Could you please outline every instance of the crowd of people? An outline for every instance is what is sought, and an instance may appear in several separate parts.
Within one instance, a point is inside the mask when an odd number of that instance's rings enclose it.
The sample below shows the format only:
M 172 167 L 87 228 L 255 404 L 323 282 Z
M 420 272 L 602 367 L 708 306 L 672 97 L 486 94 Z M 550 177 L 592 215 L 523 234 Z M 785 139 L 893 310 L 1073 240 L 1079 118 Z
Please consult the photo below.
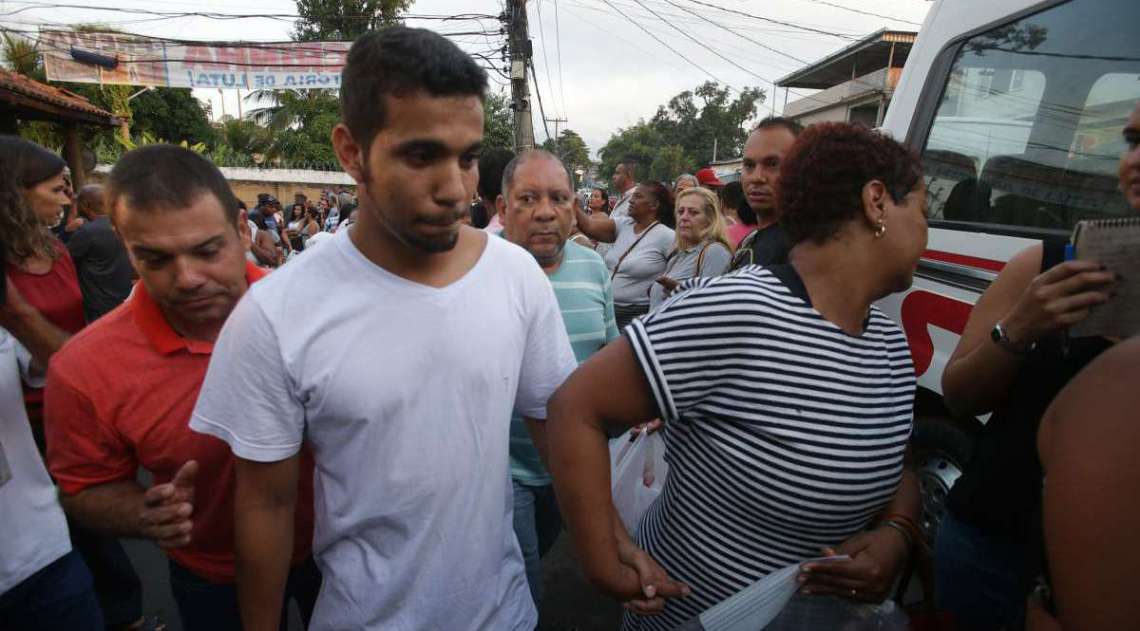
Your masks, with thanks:
M 47 149 L 14 137 L 0 138 L 0 221 L 5 268 L 0 321 L 0 629 L 158 629 L 141 611 L 141 584 L 117 538 L 152 540 L 168 554 L 170 586 L 187 631 L 279 630 L 291 601 L 313 629 L 535 629 L 543 596 L 541 559 L 566 525 L 589 581 L 626 605 L 622 629 L 675 629 L 778 568 L 822 556 L 843 556 L 801 566 L 799 597 L 844 611 L 886 600 L 922 543 L 920 487 L 905 463 L 917 383 L 905 335 L 874 303 L 908 287 L 926 244 L 926 193 L 921 161 L 898 141 L 858 125 L 765 119 L 747 136 L 740 183 L 724 183 L 708 168 L 665 184 L 642 177 L 633 159 L 617 165 L 612 186 L 579 199 L 566 165 L 547 151 L 481 151 L 486 73 L 452 43 L 431 31 L 394 27 L 360 37 L 347 56 L 332 147 L 357 192 L 327 190 L 314 203 L 299 193 L 287 209 L 266 193 L 248 210 L 213 163 L 185 148 L 156 144 L 131 151 L 116 163 L 105 183 L 70 192 L 64 161 Z M 938 601 L 963 628 L 1127 629 L 1139 616 L 1128 578 L 1137 556 L 1128 544 L 1140 517 L 1131 504 L 1140 480 L 1129 459 L 1140 439 L 1134 423 L 1136 343 L 1105 339 L 1070 340 L 1060 333 L 1111 297 L 1117 277 L 1094 262 L 1064 261 L 1063 248 L 1048 242 L 1016 255 L 979 302 L 943 378 L 947 404 L 962 414 L 993 413 L 935 542 Z M 661 432 L 670 469 L 663 491 L 631 538 L 611 503 L 608 439 L 630 430 Z M 1127 125 L 1119 180 L 1129 202 L 1140 213 L 1140 106 Z M 1052 602 L 1025 601 L 1041 576 L 1054 589 Z

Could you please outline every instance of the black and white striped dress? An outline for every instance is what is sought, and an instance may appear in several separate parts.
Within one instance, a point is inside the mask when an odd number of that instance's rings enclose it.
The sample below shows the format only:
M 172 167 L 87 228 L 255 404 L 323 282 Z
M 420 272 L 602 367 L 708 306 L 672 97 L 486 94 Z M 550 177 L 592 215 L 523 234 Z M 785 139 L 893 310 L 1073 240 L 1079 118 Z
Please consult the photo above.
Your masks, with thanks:
M 880 311 L 872 307 L 861 336 L 849 336 L 813 309 L 802 283 L 791 266 L 767 268 L 752 266 L 722 277 L 695 280 L 656 311 L 625 329 L 647 378 L 665 424 L 666 459 L 671 469 L 663 492 L 643 520 L 637 541 L 675 578 L 693 587 L 689 598 L 669 601 L 663 614 L 647 618 L 626 613 L 623 629 L 670 630 L 776 569 L 819 555 L 823 546 L 835 546 L 862 530 L 889 503 L 900 482 L 905 447 L 910 434 L 916 380 L 905 337 L 897 325 Z

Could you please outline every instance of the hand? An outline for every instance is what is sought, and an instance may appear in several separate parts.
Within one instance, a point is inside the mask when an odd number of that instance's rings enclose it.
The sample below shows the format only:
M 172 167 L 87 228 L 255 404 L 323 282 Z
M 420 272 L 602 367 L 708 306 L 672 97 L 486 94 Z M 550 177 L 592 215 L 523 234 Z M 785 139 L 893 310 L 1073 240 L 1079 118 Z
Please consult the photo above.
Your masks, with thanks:
M 848 555 L 850 560 L 817 562 L 805 564 L 797 580 L 801 583 L 803 593 L 831 594 L 858 601 L 879 603 L 887 598 L 896 578 L 902 570 L 907 558 L 908 551 L 907 542 L 899 532 L 887 527 L 881 527 L 874 530 L 860 533 L 844 542 L 837 549 L 823 548 L 823 556 Z
M 665 571 L 651 556 L 628 539 L 623 540 L 619 537 L 618 553 L 621 564 L 635 573 L 643 598 L 633 598 L 623 603 L 623 608 L 640 615 L 656 615 L 664 609 L 666 598 L 686 597 L 690 592 L 689 587 L 670 578 Z
M 654 420 L 634 426 L 631 430 L 631 433 L 635 434 L 644 433 L 648 435 L 652 434 L 659 430 L 663 425 L 663 421 L 659 419 L 654 419 Z
M 1087 261 L 1067 261 L 1039 275 L 1033 280 L 1010 312 L 1002 321 L 1011 341 L 1017 346 L 1026 346 L 1043 338 L 1052 332 L 1074 325 L 1087 317 L 1092 307 L 1108 302 L 1118 279 L 1114 273 L 1106 270 L 1098 263 Z
M 193 524 L 192 520 L 195 490 L 195 481 L 198 470 L 198 463 L 192 460 L 185 463 L 170 482 L 153 486 L 147 490 L 144 496 L 144 508 L 139 517 L 142 531 L 145 537 L 155 540 L 158 545 L 165 548 L 181 547 L 190 543 Z
M 663 286 L 665 290 L 665 295 L 668 296 L 672 294 L 679 287 L 679 282 L 667 276 L 661 276 L 656 279 L 657 283 Z

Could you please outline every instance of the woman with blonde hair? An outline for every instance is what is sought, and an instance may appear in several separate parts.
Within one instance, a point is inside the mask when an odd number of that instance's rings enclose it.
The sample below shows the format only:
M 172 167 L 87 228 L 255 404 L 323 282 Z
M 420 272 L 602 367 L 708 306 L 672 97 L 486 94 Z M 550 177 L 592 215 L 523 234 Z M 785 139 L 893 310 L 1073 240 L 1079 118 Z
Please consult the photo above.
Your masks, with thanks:
M 669 256 L 664 273 L 650 289 L 650 306 L 653 310 L 670 295 L 682 281 L 696 277 L 714 277 L 724 274 L 731 264 L 732 254 L 726 235 L 725 219 L 720 210 L 716 195 L 706 188 L 696 187 L 683 190 L 678 196 L 675 203 L 676 228 L 675 235 L 675 245 Z

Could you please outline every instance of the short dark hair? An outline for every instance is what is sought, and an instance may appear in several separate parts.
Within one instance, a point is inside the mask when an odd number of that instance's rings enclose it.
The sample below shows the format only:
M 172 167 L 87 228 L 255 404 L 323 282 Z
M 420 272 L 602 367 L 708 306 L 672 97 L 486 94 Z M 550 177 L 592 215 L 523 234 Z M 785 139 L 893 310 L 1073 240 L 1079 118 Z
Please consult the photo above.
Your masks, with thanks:
M 505 193 L 510 189 L 513 184 L 515 173 L 518 168 L 530 160 L 540 158 L 546 159 L 557 163 L 565 173 L 567 178 L 568 187 L 573 189 L 573 179 L 568 168 L 559 157 L 550 152 L 540 149 L 534 149 L 525 151 L 517 156 L 508 163 L 503 171 L 501 189 L 500 194 Z
M 657 221 L 671 228 L 675 227 L 674 202 L 672 193 L 670 189 L 660 182 L 651 180 L 643 182 L 639 185 L 646 187 L 649 191 L 650 195 L 658 202 Z
M 629 178 L 636 182 L 637 172 L 640 162 L 638 158 L 634 156 L 625 156 L 618 164 L 626 167 L 626 173 Z
M 238 201 L 225 178 L 216 166 L 206 158 L 186 148 L 168 144 L 153 144 L 127 152 L 113 167 L 106 184 L 107 210 L 114 219 L 119 202 L 123 201 L 133 209 L 146 211 L 182 210 L 203 194 L 209 194 L 216 198 L 224 209 L 228 223 L 235 223 L 238 217 Z
M 808 241 L 823 243 L 835 236 L 846 223 L 859 217 L 863 212 L 862 192 L 865 185 L 872 180 L 882 181 L 893 200 L 898 203 L 922 181 L 921 159 L 912 151 L 886 135 L 871 130 L 860 124 L 836 123 L 820 123 L 805 129 L 782 162 L 777 197 L 777 208 L 782 212 L 780 221 L 790 244 Z
M 479 173 L 479 179 L 477 185 L 477 191 L 484 201 L 492 205 L 502 190 L 503 173 L 507 166 L 515 157 L 514 151 L 504 148 L 491 148 L 483 151 L 478 161 Z
M 380 30 L 367 32 L 355 41 L 349 51 L 342 75 L 340 90 L 341 117 L 357 144 L 367 151 L 375 137 L 386 125 L 387 97 L 423 92 L 434 97 L 459 96 L 485 96 L 488 75 L 473 59 L 447 38 L 428 30 L 396 26 L 390 26 Z
M 769 129 L 778 128 L 783 128 L 789 131 L 793 136 L 798 137 L 805 127 L 793 119 L 777 116 L 770 116 L 761 120 L 752 130 L 752 132 Z

